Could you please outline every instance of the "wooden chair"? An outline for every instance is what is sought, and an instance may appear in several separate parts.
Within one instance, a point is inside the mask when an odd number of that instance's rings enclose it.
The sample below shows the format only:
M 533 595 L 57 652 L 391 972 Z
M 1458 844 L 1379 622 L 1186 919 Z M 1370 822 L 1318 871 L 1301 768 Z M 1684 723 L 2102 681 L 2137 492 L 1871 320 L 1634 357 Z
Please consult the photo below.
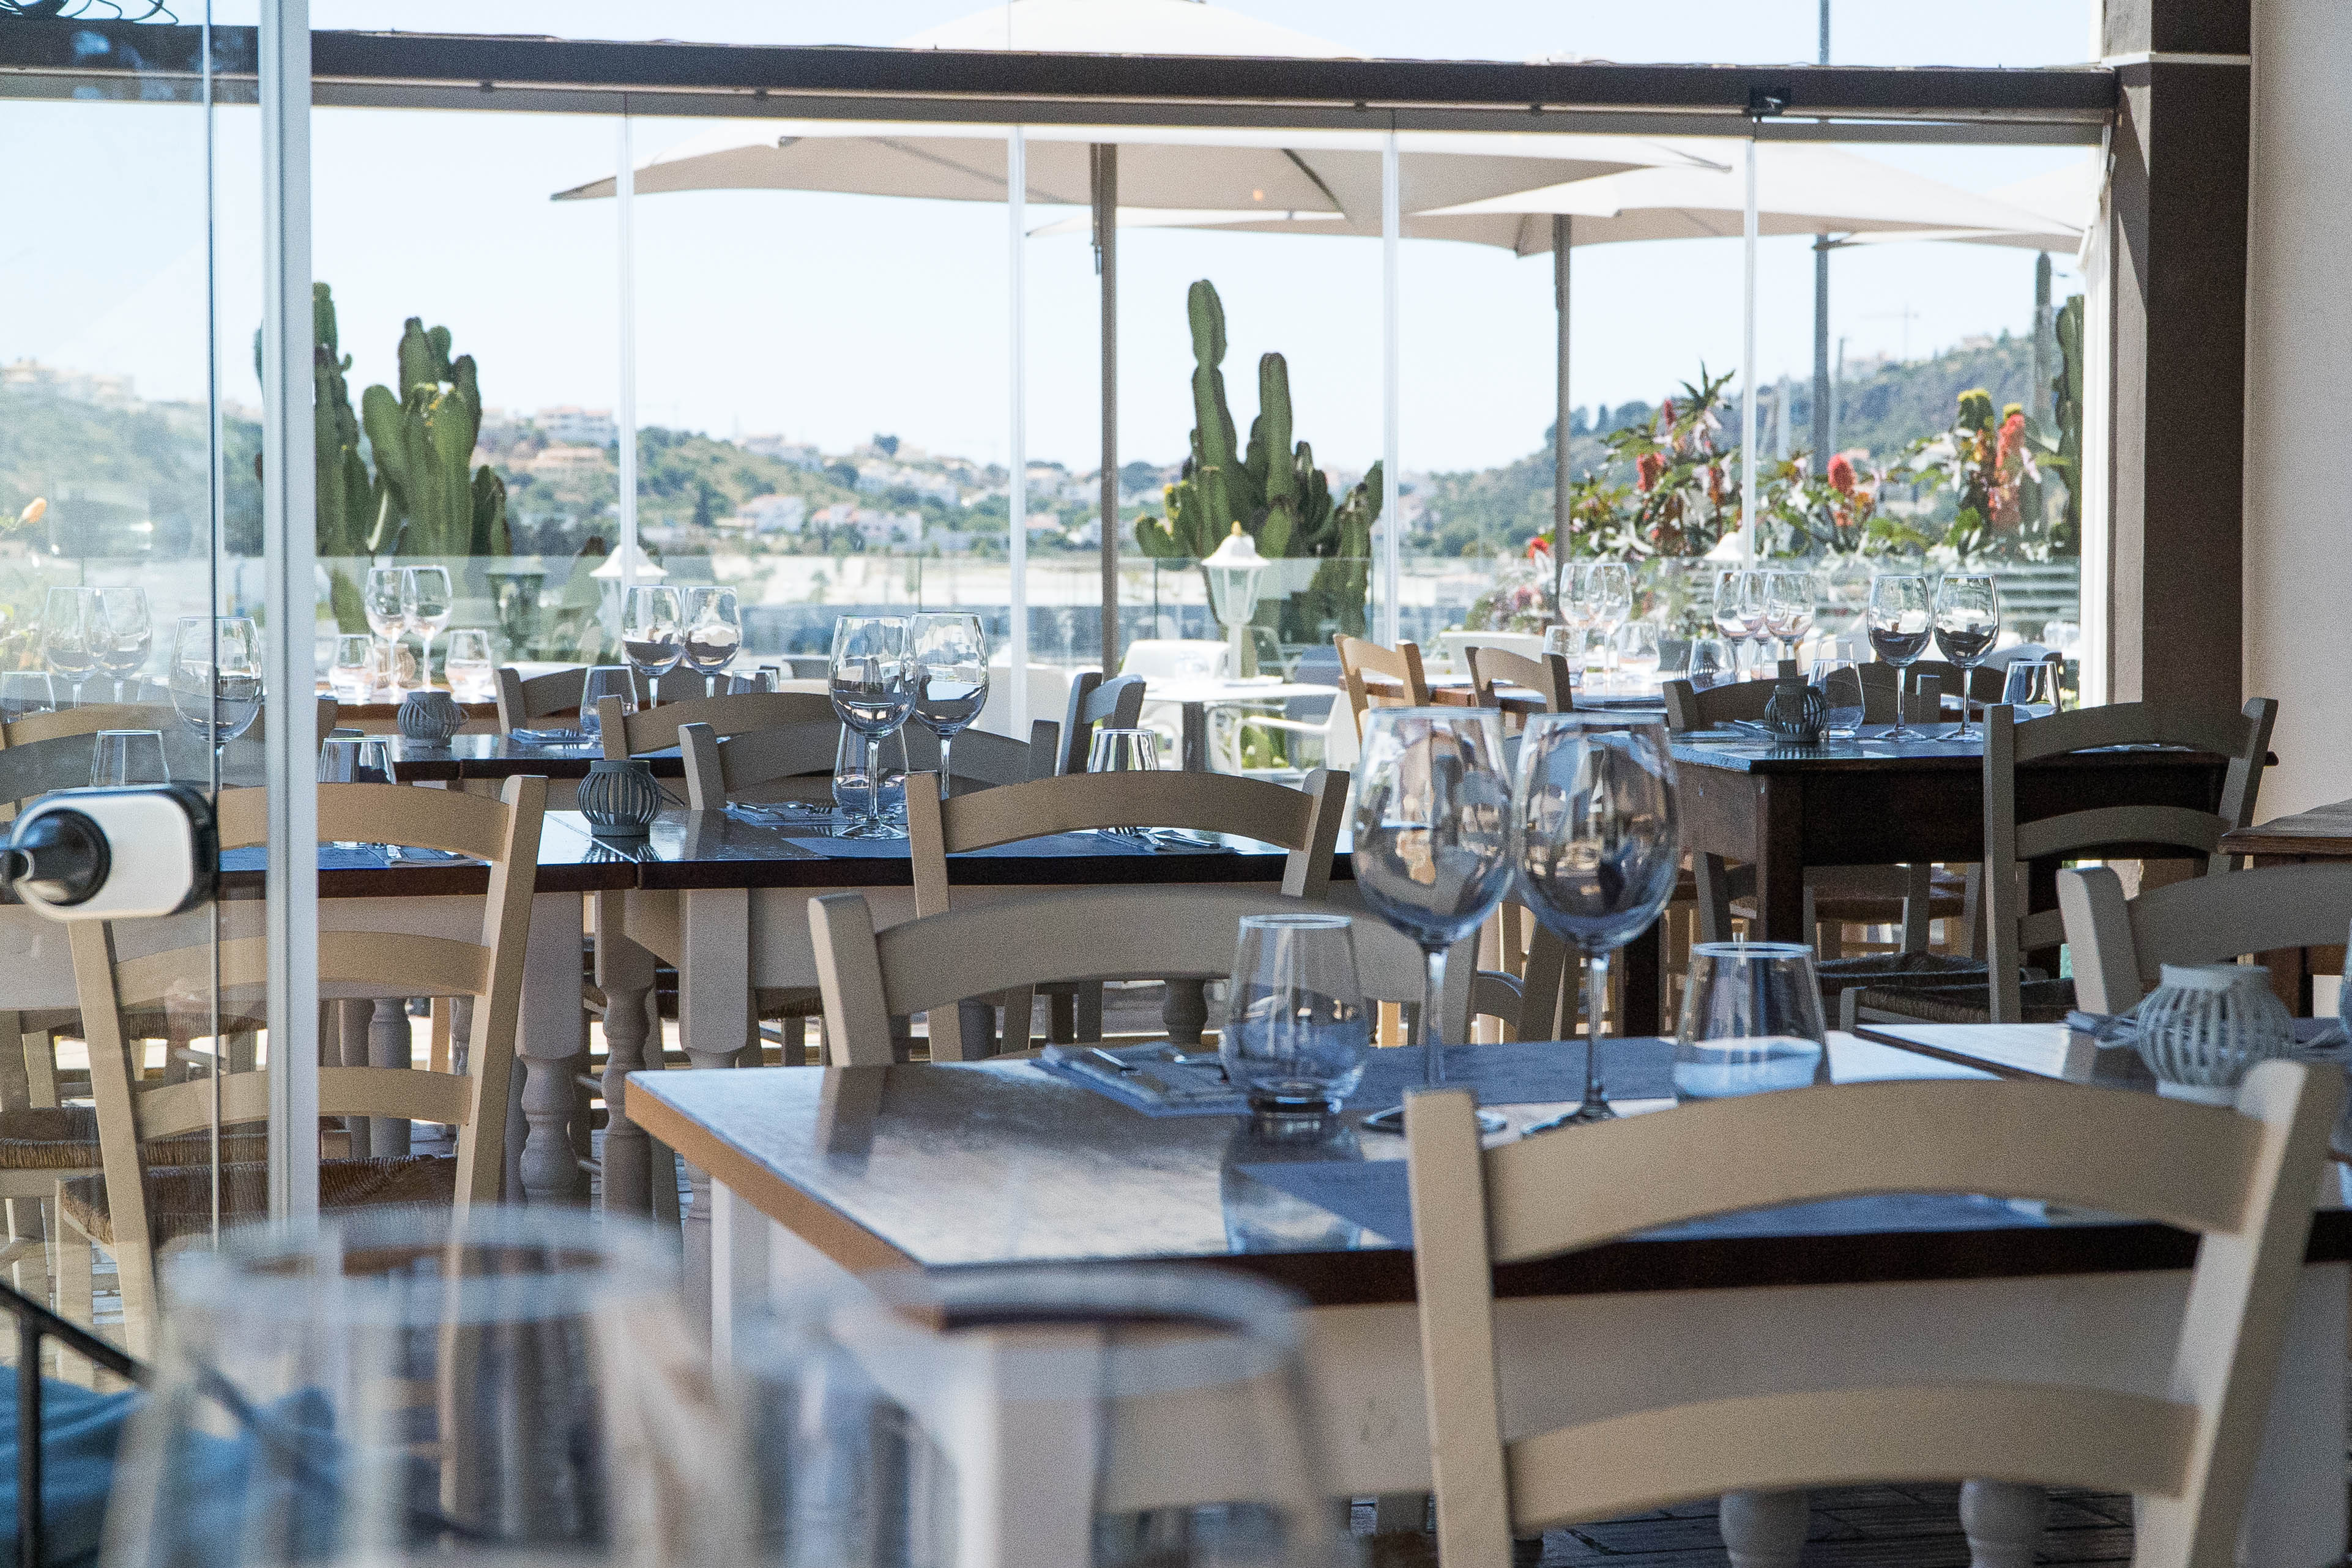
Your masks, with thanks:
M 1082 773 L 982 791 L 940 801 L 931 775 L 917 775 L 909 780 L 908 800 L 910 853 L 918 916 L 944 914 L 950 906 L 948 856 L 1026 839 L 1095 829 L 1140 826 L 1223 832 L 1280 846 L 1288 852 L 1281 889 L 1283 896 L 1320 900 L 1328 889 L 1334 849 L 1347 810 L 1349 775 L 1317 770 L 1304 790 L 1227 775 L 1181 772 Z M 982 1009 L 960 1009 L 951 1027 L 944 1012 L 932 1016 L 931 1048 L 934 1061 L 962 1061 L 983 1053 L 971 1035 L 982 1020 Z M 1099 989 L 1079 988 L 1071 1023 L 1074 1039 L 1100 1037 Z M 1025 989 L 1006 998 L 1006 1038 L 1027 1040 L 1029 1001 Z
M 928 1011 L 935 1020 L 952 1017 L 963 1000 L 1053 981 L 1230 977 L 1239 917 L 1245 915 L 1296 913 L 1302 903 L 1278 894 L 1214 886 L 1077 889 L 952 910 L 876 931 L 863 894 L 845 894 L 812 898 L 809 916 L 830 1040 L 839 1066 L 887 1065 L 896 1060 L 892 1019 Z M 1375 918 L 1356 915 L 1354 931 L 1360 976 L 1368 1000 L 1421 1003 L 1426 974 L 1418 947 Z M 1448 971 L 1446 1039 L 1460 1040 L 1469 1019 L 1467 965 Z
M 2087 1011 L 2116 1014 L 2135 1006 L 2158 981 L 2163 965 L 2208 965 L 2233 961 L 2245 955 L 2341 943 L 2352 925 L 2352 863 L 2339 862 L 2259 868 L 2185 881 L 2126 898 L 2120 878 L 2105 866 L 2060 872 L 2058 896 L 2079 1005 Z
M 519 729 L 534 727 L 539 720 L 562 716 L 577 716 L 587 674 L 584 666 L 566 668 L 526 677 L 511 665 L 500 665 L 495 671 L 495 697 L 500 735 L 510 735 Z
M 1474 644 L 1465 651 L 1476 700 L 1481 706 L 1498 706 L 1494 688 L 1500 682 L 1529 689 L 1544 699 L 1547 713 L 1567 713 L 1574 710 L 1573 694 L 1565 655 L 1548 652 L 1534 659 L 1506 649 Z
M 1096 727 L 1133 728 L 1139 727 L 1147 684 L 1141 676 L 1124 675 L 1107 681 L 1096 671 L 1081 671 L 1074 677 L 1061 732 L 1059 751 L 1053 773 L 1059 775 L 1085 773 L 1087 766 L 1093 735 Z
M 1360 738 L 1365 714 L 1375 700 L 1364 679 L 1366 674 L 1382 676 L 1397 684 L 1398 698 L 1381 698 L 1383 704 L 1395 700 L 1407 706 L 1427 706 L 1432 699 L 1418 644 L 1402 641 L 1394 651 L 1370 641 L 1337 632 L 1333 638 L 1341 666 L 1341 682 Z
M 508 779 L 498 799 L 395 785 L 319 785 L 320 841 L 387 840 L 456 852 L 488 862 L 489 884 L 478 940 L 468 941 L 387 930 L 326 929 L 319 935 L 320 988 L 324 998 L 425 995 L 475 998 L 465 1071 L 454 1074 L 408 1068 L 326 1066 L 319 1069 L 321 1112 L 441 1123 L 457 1127 L 456 1155 L 320 1162 L 320 1205 L 329 1208 L 376 1202 L 497 1202 L 504 1166 L 504 1134 L 546 781 L 534 776 Z M 210 1232 L 211 1173 L 184 1154 L 211 1125 L 216 1089 L 222 1125 L 247 1129 L 268 1120 L 268 1068 L 142 1086 L 127 1017 L 210 988 L 216 953 L 222 995 L 257 995 L 266 982 L 266 943 L 260 936 L 213 940 L 209 916 L 182 928 L 183 945 L 121 958 L 111 923 L 75 923 L 68 933 L 89 1056 L 102 1176 L 59 1181 L 57 1205 L 67 1226 L 111 1251 L 117 1262 L 128 1343 L 134 1354 L 150 1354 L 158 1310 L 155 1257 L 168 1243 Z M 224 850 L 266 842 L 266 792 L 230 790 L 218 797 L 218 833 Z M 266 1164 L 236 1162 L 221 1169 L 225 1218 L 252 1218 L 266 1210 Z M 71 1282 L 70 1302 L 87 1317 L 88 1284 Z
M 2022 874 L 2029 862 L 2107 856 L 2161 857 L 2168 851 L 2200 858 L 2202 871 L 2229 871 L 2230 858 L 2215 852 L 2222 834 L 2251 824 L 2278 705 L 2272 699 L 2253 699 L 2237 715 L 2172 710 L 2147 704 L 2114 705 L 2019 721 L 2009 706 L 1996 704 L 1984 714 L 1982 904 L 1985 936 L 1983 968 L 1945 967 L 1906 983 L 1901 977 L 1858 979 L 1840 991 L 1841 1027 L 1869 1021 L 1987 1022 L 2057 1021 L 2077 1004 L 2072 981 L 2037 978 L 2029 989 L 2021 973 L 2025 955 L 2060 946 L 2066 933 L 2060 910 L 2024 913 Z M 2129 805 L 2058 813 L 2026 822 L 2018 819 L 2016 773 L 2021 766 L 2077 751 L 2151 743 L 2189 747 L 2230 758 L 2218 811 Z M 1822 966 L 1824 988 L 1853 976 L 1833 965 Z
M 719 737 L 814 722 L 838 722 L 829 698 L 811 692 L 743 694 L 676 701 L 624 714 L 619 697 L 603 697 L 597 706 L 603 756 L 610 760 L 677 747 L 680 727 L 692 723 L 708 726 Z
M 1458 1090 L 1409 1094 L 1406 1118 L 1414 1259 L 1440 1559 L 1451 1568 L 1506 1568 L 1513 1533 L 1641 1513 L 1706 1497 L 1857 1484 L 1987 1478 L 2131 1492 L 2137 1499 L 2136 1562 L 2143 1568 L 2217 1568 L 2232 1561 L 2344 1074 L 2273 1061 L 2250 1073 L 2234 1108 L 2182 1103 L 2143 1093 L 2041 1082 L 1900 1082 L 1814 1088 L 1686 1105 L 1664 1114 L 1564 1130 L 1482 1151 L 1470 1095 Z M 2029 1197 L 2152 1218 L 2203 1235 L 2166 1396 L 2061 1384 L 1952 1382 L 1739 1396 L 1621 1414 L 1507 1442 L 1502 1431 L 1492 1271 L 1720 1212 L 1855 1196 L 1930 1192 Z

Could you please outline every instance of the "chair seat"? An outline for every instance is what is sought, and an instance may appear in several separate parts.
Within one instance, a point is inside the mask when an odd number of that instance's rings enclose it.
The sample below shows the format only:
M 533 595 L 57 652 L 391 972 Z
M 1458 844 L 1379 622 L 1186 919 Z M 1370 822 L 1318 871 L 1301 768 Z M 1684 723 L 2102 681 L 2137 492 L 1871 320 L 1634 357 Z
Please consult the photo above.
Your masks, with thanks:
M 100 1166 L 96 1111 L 84 1105 L 56 1108 L 31 1107 L 0 1112 L 0 1170 L 87 1169 Z M 147 1146 L 150 1158 L 158 1166 L 180 1166 L 209 1164 L 210 1134 L 198 1132 L 151 1142 Z M 246 1161 L 267 1160 L 267 1133 L 229 1130 L 224 1132 L 222 1150 L 225 1160 Z
M 331 1209 L 389 1204 L 450 1204 L 455 1198 L 457 1160 L 453 1156 L 425 1155 L 377 1159 L 321 1161 L 320 1168 L 321 1207 Z M 156 1246 L 209 1232 L 212 1224 L 211 1172 L 204 1166 L 151 1166 L 146 1173 L 147 1195 Z M 102 1176 L 76 1177 L 62 1184 L 64 1213 L 90 1239 L 111 1249 L 115 1238 Z M 248 1161 L 221 1166 L 223 1222 L 265 1217 L 268 1211 L 267 1162 Z
M 1905 915 L 1903 898 L 1862 887 L 1857 873 L 1861 868 L 1830 867 L 1810 872 L 1807 878 L 1817 922 L 1870 925 L 1899 924 Z M 1929 918 L 1958 919 L 1965 913 L 1965 879 L 1939 870 L 1930 876 Z M 1729 907 L 1736 917 L 1751 921 L 1760 918 L 1752 894 L 1732 899 Z
M 1962 987 L 1971 983 L 1981 988 L 1989 969 L 1985 959 L 1923 952 L 1871 954 L 1820 959 L 1815 967 L 1827 1016 L 1836 1018 L 1843 992 L 1859 987 L 1902 990 Z M 2044 977 L 2040 971 L 2029 970 L 2023 973 L 2028 981 Z
M 1928 1024 L 1982 1024 L 1993 1021 L 1986 988 L 1981 982 L 1972 986 L 1912 988 L 1866 988 L 1853 993 L 1857 1020 L 1867 1023 L 1869 1012 L 1895 1013 L 1909 1020 Z M 2063 1023 L 2076 1003 L 2072 978 L 2031 981 L 2021 987 L 2021 1021 L 2032 1023 Z

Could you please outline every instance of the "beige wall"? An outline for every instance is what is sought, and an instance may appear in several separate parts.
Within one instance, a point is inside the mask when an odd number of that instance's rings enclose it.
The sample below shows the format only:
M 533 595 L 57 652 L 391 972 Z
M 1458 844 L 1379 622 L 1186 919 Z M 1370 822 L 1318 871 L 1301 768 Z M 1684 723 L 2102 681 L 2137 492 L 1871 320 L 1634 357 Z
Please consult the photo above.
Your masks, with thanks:
M 2266 818 L 2352 797 L 2352 117 L 2343 96 L 2352 78 L 2352 6 L 2342 0 L 2254 0 L 2254 99 L 2250 224 L 2244 609 L 2244 691 L 2281 702 L 2274 749 L 2281 763 L 2265 782 L 2258 815 Z

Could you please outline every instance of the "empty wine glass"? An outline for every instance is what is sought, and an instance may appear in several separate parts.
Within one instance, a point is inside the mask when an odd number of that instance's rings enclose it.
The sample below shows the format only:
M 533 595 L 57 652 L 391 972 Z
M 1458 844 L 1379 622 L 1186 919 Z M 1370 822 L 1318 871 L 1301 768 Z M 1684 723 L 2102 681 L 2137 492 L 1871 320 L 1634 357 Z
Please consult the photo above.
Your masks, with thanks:
M 1766 632 L 1780 643 L 1780 657 L 1793 659 L 1800 657 L 1800 645 L 1813 626 L 1823 591 L 1817 574 L 1798 569 L 1766 573 L 1764 625 Z
M 913 708 L 917 680 L 906 618 L 891 616 L 842 616 L 835 624 L 829 674 L 831 704 L 842 723 L 865 739 L 866 772 L 869 779 L 878 776 L 880 738 L 903 725 Z M 879 791 L 868 791 L 869 807 L 864 820 L 845 831 L 848 837 L 897 837 L 879 809 Z
M 1834 639 L 1819 644 L 1810 674 L 1810 684 L 1822 690 L 1825 706 L 1824 734 L 1831 738 L 1850 739 L 1855 737 L 1866 716 L 1860 668 L 1851 642 Z
M 447 626 L 455 608 L 448 569 L 439 566 L 404 568 L 401 580 L 401 603 L 404 626 L 421 635 L 423 647 L 418 660 L 416 689 L 431 690 L 431 644 L 436 635 Z
M 249 617 L 184 615 L 178 618 L 168 685 L 174 709 L 183 723 L 217 746 L 242 736 L 260 715 L 264 695 L 257 627 Z
M 1741 647 L 1760 633 L 1765 618 L 1765 599 L 1761 573 L 1744 569 L 1727 569 L 1717 572 L 1711 612 L 1716 628 L 1731 647 L 1733 674 L 1737 676 L 1741 667 Z
M 1996 579 L 1990 573 L 1948 573 L 1942 577 L 1934 603 L 1935 640 L 1946 658 L 1959 668 L 1964 722 L 1949 737 L 1957 739 L 1981 738 L 1983 731 L 1970 721 L 1974 713 L 1968 692 L 1974 670 L 1992 650 L 2000 632 L 2000 601 Z
M 495 680 L 491 637 L 488 630 L 462 629 L 451 633 L 444 669 L 453 695 L 460 702 L 481 703 L 490 701 L 494 696 Z
M 1885 734 L 1885 739 L 1926 738 L 1924 732 L 1909 728 L 1903 723 L 1903 672 L 1923 653 L 1931 634 L 1935 599 L 1927 578 L 1916 574 L 1883 574 L 1874 578 L 1865 615 L 1868 636 L 1879 660 L 1895 668 L 1898 697 L 1895 727 Z
M 1689 643 L 1684 675 L 1695 688 L 1704 689 L 1734 678 L 1736 667 L 1732 643 L 1723 637 L 1695 637 Z
M 1672 1071 L 1675 1100 L 1682 1103 L 1723 1098 L 1805 1086 L 1815 1082 L 1824 1056 L 1826 1033 L 1811 950 L 1801 944 L 1756 943 L 1696 944 L 1692 949 Z
M 619 699 L 624 716 L 637 712 L 636 686 L 631 669 L 619 665 L 591 666 L 585 673 L 579 712 L 579 729 L 584 737 L 593 739 L 601 738 L 600 707 L 604 698 Z
M 1518 771 L 1509 812 L 1509 860 L 1517 873 L 1518 895 L 1553 935 L 1579 948 L 1584 956 L 1587 1015 L 1586 1082 L 1580 1107 L 1528 1131 L 1611 1119 L 1601 1078 L 1600 1052 L 1610 955 L 1653 925 L 1675 891 L 1681 853 L 1676 777 L 1664 725 L 1656 719 L 1569 714 L 1533 716 L 1521 736 Z
M 135 586 L 105 587 L 95 591 L 100 618 L 97 664 L 114 682 L 114 698 L 118 703 L 126 700 L 124 685 L 143 668 L 152 649 L 153 627 L 145 590 Z
M 1661 658 L 1660 628 L 1654 622 L 1643 619 L 1626 622 L 1617 630 L 1614 639 L 1616 659 L 1620 674 L 1629 690 L 1639 691 L 1655 686 Z
M 706 695 L 716 695 L 716 678 L 726 671 L 738 654 L 742 641 L 737 591 L 730 587 L 700 586 L 685 591 L 682 611 L 684 632 L 682 655 L 685 665 L 705 676 Z
M 1615 668 L 1616 647 L 1615 632 L 1632 614 L 1633 593 L 1631 569 L 1622 562 L 1597 561 L 1589 567 L 1587 587 L 1592 615 L 1592 622 L 1601 632 L 1602 652 L 1612 669 Z
M 1421 1009 L 1425 1085 L 1435 1088 L 1444 1081 L 1440 1026 L 1447 949 L 1476 931 L 1499 904 L 1509 885 L 1508 786 L 1501 770 L 1498 716 L 1489 712 L 1431 707 L 1375 709 L 1369 713 L 1353 784 L 1351 862 L 1358 894 L 1373 912 L 1422 947 L 1427 977 Z M 1402 1131 L 1402 1106 L 1377 1113 L 1363 1124 L 1386 1132 Z M 1502 1118 L 1480 1113 L 1484 1130 L 1499 1130 Z
M 622 638 L 625 655 L 646 680 L 650 702 L 658 706 L 660 679 L 679 664 L 685 654 L 680 593 L 675 587 L 643 586 L 634 589 L 624 612 Z
M 1235 959 L 1218 1056 L 1229 1082 L 1243 1089 L 1254 1112 L 1314 1113 L 1337 1108 L 1359 1084 L 1370 1042 L 1370 1024 L 1359 977 L 1349 916 L 1337 914 L 1246 915 L 1240 919 Z
M 339 634 L 329 674 L 330 690 L 341 703 L 360 704 L 373 693 L 378 684 L 379 655 L 376 640 L 366 633 Z
M 83 686 L 99 667 L 105 634 L 95 591 L 85 587 L 54 586 L 47 591 L 42 630 L 43 660 L 52 673 L 64 677 L 70 685 L 69 706 L 79 706 Z
M 163 735 L 158 730 L 100 730 L 95 738 L 90 782 L 93 787 L 120 787 L 168 783 L 171 778 L 164 754 Z
M 913 617 L 911 628 L 919 684 L 913 716 L 940 739 L 940 788 L 942 800 L 948 796 L 952 775 L 951 747 L 953 738 L 979 717 L 986 706 L 989 685 L 986 639 L 979 615 L 961 612 L 929 612 Z
M 367 571 L 362 587 L 362 609 L 370 629 L 383 646 L 379 664 L 383 683 L 394 684 L 397 666 L 395 644 L 407 625 L 402 601 L 403 569 L 396 567 L 373 567 Z

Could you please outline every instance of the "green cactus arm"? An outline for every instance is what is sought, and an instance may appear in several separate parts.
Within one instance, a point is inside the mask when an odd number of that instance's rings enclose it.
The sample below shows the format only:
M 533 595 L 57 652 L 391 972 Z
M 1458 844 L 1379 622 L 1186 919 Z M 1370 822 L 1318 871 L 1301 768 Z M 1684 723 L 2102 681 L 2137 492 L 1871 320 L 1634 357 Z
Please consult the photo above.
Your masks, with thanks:
M 393 552 L 397 540 L 399 518 L 390 487 L 383 475 L 379 471 L 373 488 L 368 524 L 362 541 L 362 553 L 376 555 Z
M 362 396 L 361 423 L 368 437 L 379 482 L 389 489 L 394 509 L 404 512 L 408 476 L 406 433 L 403 425 L 403 405 L 389 389 L 379 384 L 367 387 Z
M 1287 501 L 1274 504 L 1269 507 L 1256 540 L 1260 554 L 1270 559 L 1288 557 L 1294 553 L 1292 547 L 1296 524 Z
M 474 437 L 461 400 L 452 391 L 430 401 L 423 413 L 425 438 L 432 476 L 428 516 L 431 524 L 426 539 L 419 542 L 415 553 L 456 555 L 468 552 L 474 533 L 474 507 L 470 460 Z
M 1229 409 L 1220 367 L 1226 349 L 1223 315 L 1216 291 L 1208 280 L 1198 280 L 1188 290 L 1187 306 L 1195 361 L 1192 381 L 1195 420 L 1193 445 L 1196 466 L 1231 474 L 1238 465 L 1235 429 Z M 1219 537 L 1234 514 L 1225 503 L 1225 486 L 1221 484 L 1210 499 Z
M 507 491 L 502 480 L 488 465 L 483 465 L 474 472 L 471 495 L 473 529 L 468 554 L 478 556 L 499 556 L 513 554 L 507 509 Z
M 432 341 L 425 329 L 420 318 L 411 317 L 404 321 L 402 336 L 397 346 L 398 395 L 404 401 L 418 388 L 437 386 L 440 377 Z
M 1156 559 L 1167 559 L 1181 555 L 1175 537 L 1164 519 L 1146 514 L 1138 517 L 1135 522 L 1134 536 L 1137 545 L 1145 556 Z
M 330 284 L 313 280 L 314 343 L 325 350 L 331 360 L 340 355 L 337 319 Z M 347 361 L 341 368 L 348 369 Z
M 481 402 L 477 378 L 476 363 L 471 355 L 465 355 L 455 362 L 450 379 L 453 383 L 452 393 L 444 398 L 439 417 L 455 417 L 460 423 L 462 436 L 468 456 L 478 440 L 481 420 Z
M 1259 430 L 1263 428 L 1263 460 L 1252 465 L 1265 505 L 1270 507 L 1288 502 L 1295 517 L 1297 496 L 1297 475 L 1291 458 L 1294 423 L 1286 362 L 1280 353 L 1263 354 L 1259 366 L 1259 415 L 1253 428 L 1253 446 L 1258 445 Z
M 1227 349 L 1224 320 L 1221 300 L 1213 283 L 1203 278 L 1192 284 L 1188 289 L 1187 310 L 1197 358 L 1211 365 L 1221 363 Z

